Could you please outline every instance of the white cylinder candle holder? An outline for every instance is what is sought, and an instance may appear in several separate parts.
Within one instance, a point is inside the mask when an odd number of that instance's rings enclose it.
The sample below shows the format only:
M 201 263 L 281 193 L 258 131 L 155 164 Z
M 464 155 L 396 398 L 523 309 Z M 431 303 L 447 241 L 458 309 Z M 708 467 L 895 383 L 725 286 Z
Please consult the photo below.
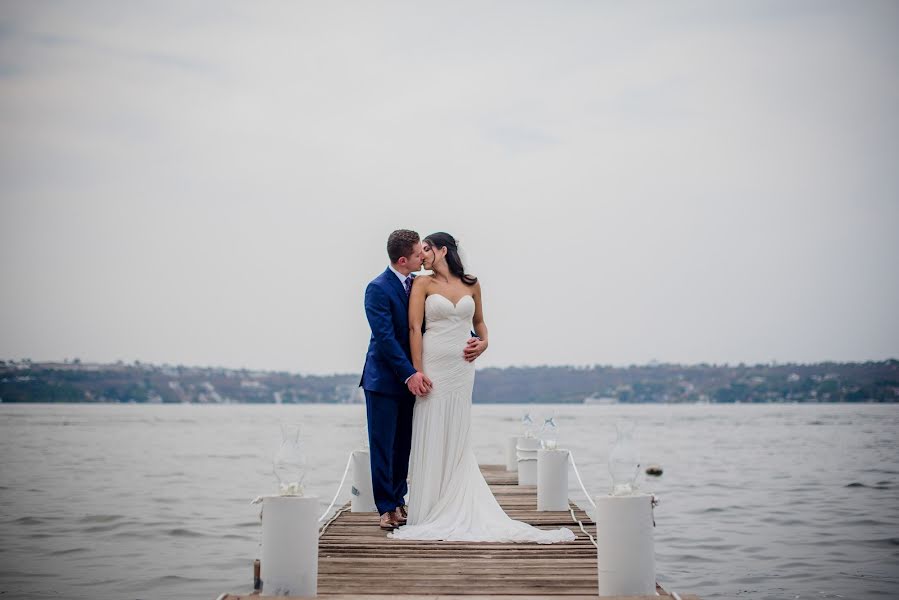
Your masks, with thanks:
M 517 472 L 518 465 L 517 448 L 519 436 L 513 436 L 508 438 L 507 437 L 506 454 L 506 470 L 510 472 Z
M 560 449 L 539 449 L 538 453 L 537 468 L 537 511 L 569 511 L 568 492 L 568 463 L 569 451 Z
M 318 499 L 314 497 L 284 496 L 268 496 L 263 499 L 261 571 L 262 595 L 269 596 L 315 597 L 317 593 L 319 512 L 321 508 Z
M 538 470 L 537 459 L 532 459 L 519 459 L 518 464 L 518 486 L 533 486 L 537 484 L 537 476 Z
M 368 451 L 360 450 L 353 451 L 352 464 L 353 481 L 351 491 L 351 512 L 377 512 L 376 506 L 373 495 L 370 459 L 370 455 Z
M 519 437 L 517 445 L 518 481 L 518 486 L 533 485 L 537 485 L 537 465 L 538 451 L 540 448 L 540 440 L 533 437 Z
M 648 493 L 628 496 L 600 496 L 595 498 L 596 506 L 598 581 L 599 596 L 649 596 L 656 595 L 653 530 L 652 497 Z

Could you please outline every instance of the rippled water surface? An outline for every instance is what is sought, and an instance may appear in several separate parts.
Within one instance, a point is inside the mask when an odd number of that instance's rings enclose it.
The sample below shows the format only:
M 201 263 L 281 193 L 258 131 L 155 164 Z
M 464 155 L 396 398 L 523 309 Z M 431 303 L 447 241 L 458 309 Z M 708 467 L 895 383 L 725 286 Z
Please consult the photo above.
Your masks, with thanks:
M 311 465 L 307 479 L 325 508 L 334 492 L 350 452 L 361 438 L 363 406 L 137 405 L 0 405 L 0 535 L 0 595 L 11 598 L 146 598 L 213 599 L 223 592 L 249 592 L 259 540 L 258 508 L 248 501 L 272 490 L 271 459 L 280 441 L 279 422 L 300 422 Z M 657 578 L 664 587 L 709 598 L 899 598 L 899 406 L 852 405 L 678 406 L 641 405 L 528 407 L 539 414 L 556 412 L 561 445 L 571 448 L 591 493 L 606 493 L 609 483 L 605 463 L 619 418 L 635 419 L 644 463 L 661 463 L 665 474 L 642 485 L 662 498 L 656 513 Z M 504 463 L 504 439 L 518 431 L 523 406 L 475 405 L 473 414 L 477 456 L 482 463 Z M 584 505 L 583 495 L 571 476 L 571 497 Z

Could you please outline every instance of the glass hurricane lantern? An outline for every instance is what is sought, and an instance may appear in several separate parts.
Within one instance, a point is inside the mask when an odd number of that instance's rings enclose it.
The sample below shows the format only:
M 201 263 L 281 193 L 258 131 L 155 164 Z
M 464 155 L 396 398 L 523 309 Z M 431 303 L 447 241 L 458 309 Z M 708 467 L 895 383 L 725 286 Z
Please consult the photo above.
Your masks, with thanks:
M 303 496 L 303 482 L 306 472 L 306 457 L 302 449 L 300 441 L 300 426 L 296 424 L 281 424 L 282 441 L 273 459 L 273 470 L 278 483 L 279 495 Z

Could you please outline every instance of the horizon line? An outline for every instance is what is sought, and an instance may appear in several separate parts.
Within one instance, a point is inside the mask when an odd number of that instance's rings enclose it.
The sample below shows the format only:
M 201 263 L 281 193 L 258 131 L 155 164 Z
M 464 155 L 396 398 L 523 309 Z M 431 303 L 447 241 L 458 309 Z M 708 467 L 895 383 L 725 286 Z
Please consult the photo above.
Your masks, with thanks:
M 645 363 L 632 363 L 619 365 L 594 363 L 590 364 L 548 364 L 489 366 L 478 370 L 490 370 L 560 368 L 583 370 L 598 368 L 607 369 L 651 368 L 668 367 L 693 368 L 697 367 L 718 368 L 776 367 L 787 366 L 804 367 L 828 365 L 857 365 L 899 362 L 896 357 L 846 361 L 827 360 L 812 362 L 773 361 L 750 363 L 743 361 L 738 363 L 720 362 L 681 363 L 652 360 Z M 27 358 L 20 359 L 0 359 L 0 368 L 13 365 L 28 365 L 98 367 L 134 367 L 179 368 L 202 370 L 242 371 L 258 373 L 282 373 L 304 377 L 328 377 L 359 376 L 361 372 L 321 372 L 317 373 L 268 368 L 230 367 L 209 365 L 202 366 L 198 365 L 147 362 L 136 360 L 129 362 L 120 359 L 112 362 L 84 361 L 78 358 L 58 360 L 35 360 Z

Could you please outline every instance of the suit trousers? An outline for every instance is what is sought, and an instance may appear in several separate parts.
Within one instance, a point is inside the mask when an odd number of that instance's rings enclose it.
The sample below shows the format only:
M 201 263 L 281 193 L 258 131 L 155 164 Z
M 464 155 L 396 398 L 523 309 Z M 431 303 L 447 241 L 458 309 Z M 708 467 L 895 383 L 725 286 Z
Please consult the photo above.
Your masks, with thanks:
M 404 504 L 404 498 L 408 490 L 406 481 L 408 472 L 412 433 L 412 421 L 414 398 L 411 394 L 396 395 L 364 390 L 365 395 L 369 440 L 373 495 L 379 514 L 391 511 Z

